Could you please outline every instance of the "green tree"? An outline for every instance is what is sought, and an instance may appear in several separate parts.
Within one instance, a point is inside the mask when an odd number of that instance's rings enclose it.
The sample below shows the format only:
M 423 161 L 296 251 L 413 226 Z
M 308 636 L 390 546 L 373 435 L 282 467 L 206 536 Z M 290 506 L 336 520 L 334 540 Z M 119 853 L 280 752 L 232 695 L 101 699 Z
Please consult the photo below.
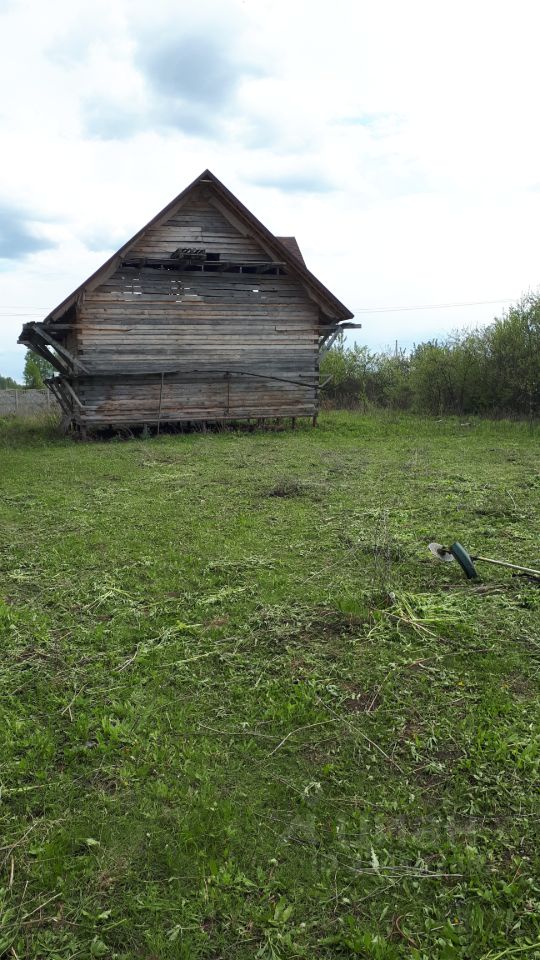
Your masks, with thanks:
M 53 375 L 54 369 L 50 363 L 29 349 L 26 354 L 23 373 L 24 383 L 27 388 L 39 389 L 43 388 L 45 379 Z
M 540 295 L 528 294 L 517 304 L 511 307 L 502 319 L 497 319 L 486 331 L 487 346 L 490 364 L 490 405 L 502 413 L 515 412 L 533 417 L 540 415 Z
M 0 375 L 0 390 L 7 389 L 15 389 L 20 386 L 14 379 L 8 376 L 4 376 Z
M 368 396 L 368 379 L 376 356 L 370 353 L 367 347 L 356 344 L 350 347 L 346 347 L 341 336 L 335 346 L 323 355 L 320 364 L 321 383 L 330 378 L 325 389 L 325 393 L 337 406 L 354 408 L 360 405 L 365 407 Z

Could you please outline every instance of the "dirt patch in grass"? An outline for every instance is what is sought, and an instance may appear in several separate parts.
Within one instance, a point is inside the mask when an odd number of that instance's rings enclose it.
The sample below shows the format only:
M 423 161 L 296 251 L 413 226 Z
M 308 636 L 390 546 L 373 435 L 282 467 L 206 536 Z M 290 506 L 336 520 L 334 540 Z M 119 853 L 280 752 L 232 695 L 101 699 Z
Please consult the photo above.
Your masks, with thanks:
M 370 690 L 360 691 L 346 698 L 342 701 L 341 705 L 348 713 L 370 713 L 376 710 L 381 701 L 381 692 L 376 688 Z
M 304 496 L 307 492 L 304 484 L 299 481 L 288 479 L 284 479 L 279 481 L 267 492 L 266 496 L 277 498 L 291 498 Z

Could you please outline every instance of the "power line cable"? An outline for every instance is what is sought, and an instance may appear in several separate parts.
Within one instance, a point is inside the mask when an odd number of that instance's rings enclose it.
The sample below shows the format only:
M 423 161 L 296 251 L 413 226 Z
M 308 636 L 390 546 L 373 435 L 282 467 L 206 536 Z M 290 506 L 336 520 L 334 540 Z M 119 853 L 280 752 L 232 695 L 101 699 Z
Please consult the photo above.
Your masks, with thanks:
M 361 314 L 403 312 L 421 310 L 455 308 L 461 308 L 479 305 L 493 305 L 507 303 L 514 303 L 519 298 L 504 298 L 497 300 L 491 300 L 464 302 L 444 303 L 410 306 L 395 308 L 386 307 L 382 308 L 374 307 L 376 308 L 359 307 L 355 308 L 356 313 Z
M 400 307 L 354 307 L 356 314 L 394 313 L 405 312 L 420 310 L 440 309 L 463 308 L 480 305 L 493 305 L 516 302 L 519 298 L 513 297 L 494 300 L 455 302 L 415 305 Z M 45 307 L 26 308 L 25 312 L 11 312 L 14 311 L 20 311 L 22 307 L 11 307 L 7 305 L 0 305 L 0 317 L 4 316 L 8 317 L 31 317 L 36 315 L 40 315 L 49 308 Z

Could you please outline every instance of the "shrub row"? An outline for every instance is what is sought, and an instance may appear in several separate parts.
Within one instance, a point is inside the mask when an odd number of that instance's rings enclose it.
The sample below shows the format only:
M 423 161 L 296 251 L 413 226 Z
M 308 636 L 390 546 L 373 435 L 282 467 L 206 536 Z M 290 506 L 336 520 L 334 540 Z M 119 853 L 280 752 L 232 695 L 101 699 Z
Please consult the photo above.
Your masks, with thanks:
M 501 416 L 510 415 L 536 417 L 540 415 L 540 295 L 529 294 L 486 328 L 458 332 L 441 341 L 433 340 L 419 345 L 409 352 L 371 352 L 366 346 L 356 345 L 350 347 L 340 342 L 322 357 L 320 367 L 322 383 L 331 378 L 323 388 L 323 401 L 326 405 L 351 408 L 377 406 L 435 414 L 477 414 Z

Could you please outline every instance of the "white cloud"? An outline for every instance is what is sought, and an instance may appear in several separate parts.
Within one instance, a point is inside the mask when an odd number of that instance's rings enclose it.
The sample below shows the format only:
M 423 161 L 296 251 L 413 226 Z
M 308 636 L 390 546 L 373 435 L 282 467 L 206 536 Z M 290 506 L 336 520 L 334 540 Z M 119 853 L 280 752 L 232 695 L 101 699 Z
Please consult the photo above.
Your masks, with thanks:
M 427 0 L 359 0 L 320 5 L 303 0 L 205 0 L 193 5 L 181 0 L 115 0 L 50 0 L 13 0 L 0 5 L 0 81 L 5 94 L 0 110 L 3 173 L 0 204 L 26 213 L 20 229 L 56 244 L 54 249 L 21 250 L 0 272 L 0 372 L 16 372 L 12 355 L 23 312 L 49 310 L 206 166 L 211 168 L 275 233 L 297 235 L 308 264 L 352 310 L 513 298 L 539 283 L 536 225 L 540 211 L 536 49 L 540 12 L 535 0 L 456 0 L 450 7 Z M 471 308 L 363 315 L 362 339 L 372 344 L 411 342 L 464 324 L 485 323 L 500 309 L 489 304 Z

